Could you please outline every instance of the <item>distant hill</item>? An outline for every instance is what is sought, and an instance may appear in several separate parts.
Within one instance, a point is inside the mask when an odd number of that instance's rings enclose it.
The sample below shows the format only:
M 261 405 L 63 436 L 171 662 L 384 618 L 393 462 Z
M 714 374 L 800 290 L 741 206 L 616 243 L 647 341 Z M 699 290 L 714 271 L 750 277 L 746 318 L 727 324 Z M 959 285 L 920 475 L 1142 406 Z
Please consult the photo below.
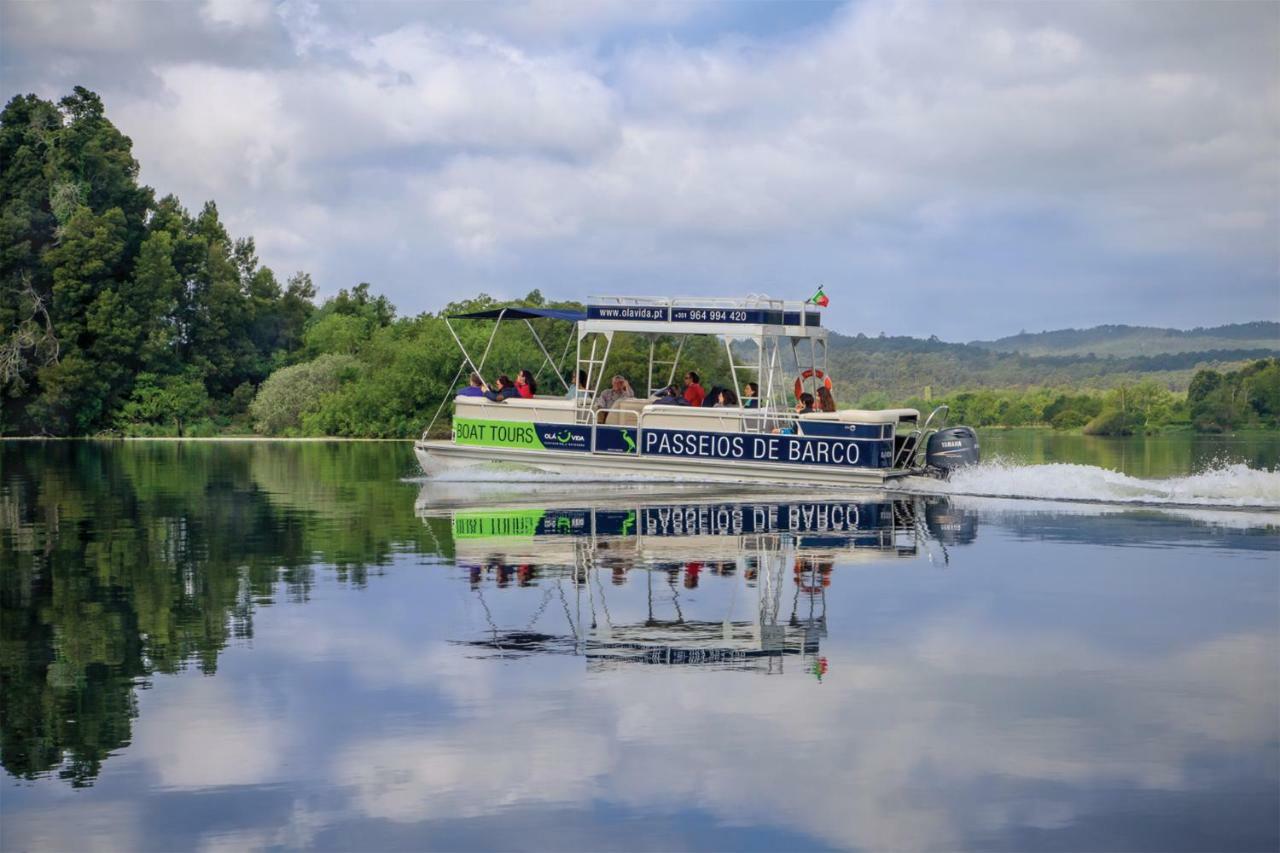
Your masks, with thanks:
M 1000 352 L 1015 352 L 1033 356 L 1060 355 L 1087 355 L 1124 357 L 1147 356 L 1219 350 L 1266 350 L 1272 353 L 1280 353 L 1280 323 L 1261 321 L 1187 330 L 1125 325 L 1106 325 L 1085 329 L 1068 329 L 1035 333 L 1023 333 L 990 341 L 974 341 L 970 345 Z
M 1229 343 L 1226 347 L 1130 355 L 1099 354 L 1100 346 L 1082 353 L 1029 354 L 996 350 L 991 342 L 967 344 L 946 342 L 933 338 L 848 336 L 832 333 L 829 338 L 829 367 L 840 388 L 840 400 L 853 402 L 871 395 L 887 395 L 888 400 L 920 396 L 926 386 L 936 395 L 983 388 L 1014 388 L 1053 387 L 1076 390 L 1108 388 L 1150 379 L 1173 390 L 1184 391 L 1197 368 L 1235 369 L 1246 362 L 1280 354 L 1280 343 L 1272 339 L 1257 347 L 1257 335 L 1280 330 L 1280 323 L 1253 323 L 1207 330 L 1202 338 L 1194 336 L 1201 330 L 1185 333 L 1193 345 L 1212 340 Z M 1167 331 L 1113 326 L 1099 329 L 1123 330 L 1116 337 L 1135 332 Z M 1081 332 L 1052 332 L 1044 336 L 1093 334 L 1097 329 Z M 1223 330 L 1241 337 L 1226 337 Z M 1105 332 L 1096 339 L 1107 340 Z M 1029 339 L 1042 336 L 1024 335 Z

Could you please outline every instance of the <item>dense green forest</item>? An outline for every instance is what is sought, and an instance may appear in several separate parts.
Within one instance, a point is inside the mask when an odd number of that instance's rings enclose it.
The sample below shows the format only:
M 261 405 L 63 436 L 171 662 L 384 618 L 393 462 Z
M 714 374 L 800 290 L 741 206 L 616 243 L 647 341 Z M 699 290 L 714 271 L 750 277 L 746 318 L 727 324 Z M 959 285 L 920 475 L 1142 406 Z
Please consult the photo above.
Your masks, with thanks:
M 399 318 L 393 305 L 362 282 L 317 305 L 314 288 L 306 272 L 282 280 L 258 261 L 253 238 L 229 235 L 212 200 L 193 215 L 176 199 L 139 184 L 131 142 L 112 125 L 97 94 L 79 88 L 56 104 L 30 95 L 12 98 L 0 119 L 0 435 L 215 435 L 231 433 L 403 438 L 419 435 L 460 381 L 460 355 L 441 318 L 447 314 L 508 304 L 579 307 L 547 300 L 537 289 L 511 304 L 482 295 L 448 305 L 439 313 Z M 963 344 L 903 337 L 831 335 L 830 366 L 843 405 L 878 406 L 912 400 L 923 409 L 945 399 L 957 420 L 978 424 L 1033 424 L 1121 433 L 1174 426 L 1210 430 L 1277 425 L 1275 324 L 1257 323 L 1182 333 L 1125 326 L 1027 336 L 1063 349 L 1090 347 L 1087 353 L 1040 355 L 1000 351 L 992 344 Z M 495 341 L 487 363 L 495 373 L 535 368 L 545 393 L 563 393 L 570 331 L 564 322 L 534 320 L 557 364 L 552 367 L 519 324 Z M 729 382 L 728 360 L 717 341 L 687 344 L 675 372 L 695 367 L 711 385 Z M 647 354 L 641 342 L 624 335 L 615 342 L 606 373 L 620 372 L 643 384 Z M 1098 356 L 1108 341 L 1162 341 L 1153 355 Z M 469 350 L 482 351 L 493 323 L 481 321 L 454 324 Z M 446 406 L 436 429 L 448 429 Z
M 0 300 L 0 393 L 3 397 L 0 432 L 55 435 L 84 434 L 133 423 L 167 423 L 179 430 L 192 421 L 236 415 L 247 407 L 257 385 L 296 351 L 313 310 L 314 287 L 301 273 L 282 285 L 271 270 L 259 265 L 252 238 L 231 239 L 211 201 L 192 217 L 172 195 L 157 200 L 150 188 L 139 185 L 130 141 L 105 117 L 102 101 L 93 93 L 81 88 L 55 105 L 31 95 L 12 98 L 0 116 L 0 282 L 4 283 Z

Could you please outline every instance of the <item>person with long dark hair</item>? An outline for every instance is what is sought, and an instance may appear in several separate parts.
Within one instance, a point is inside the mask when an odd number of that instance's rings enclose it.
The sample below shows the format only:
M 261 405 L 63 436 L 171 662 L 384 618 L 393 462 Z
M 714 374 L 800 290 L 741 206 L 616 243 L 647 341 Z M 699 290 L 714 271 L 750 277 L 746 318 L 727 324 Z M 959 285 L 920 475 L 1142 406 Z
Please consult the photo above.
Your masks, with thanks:
M 832 394 L 824 385 L 819 384 L 817 388 L 817 407 L 819 411 L 826 413 L 833 413 L 837 411 L 837 407 Z
M 518 373 L 515 386 L 520 396 L 525 399 L 531 399 L 537 394 L 537 383 L 535 378 L 529 370 L 525 369 L 521 369 Z
M 508 399 L 521 397 L 521 395 L 515 384 L 507 375 L 503 374 L 498 377 L 496 390 L 487 391 L 484 396 L 488 399 L 494 401 L 504 401 Z

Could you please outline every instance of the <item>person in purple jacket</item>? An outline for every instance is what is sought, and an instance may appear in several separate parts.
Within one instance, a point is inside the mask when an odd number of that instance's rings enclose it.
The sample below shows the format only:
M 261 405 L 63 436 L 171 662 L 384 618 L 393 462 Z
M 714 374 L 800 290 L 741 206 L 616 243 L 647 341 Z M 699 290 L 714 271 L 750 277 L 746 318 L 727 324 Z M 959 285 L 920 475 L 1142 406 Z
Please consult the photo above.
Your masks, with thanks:
M 457 396 L 481 397 L 485 396 L 485 389 L 484 384 L 480 376 L 475 373 L 471 373 L 468 386 L 464 387 L 458 392 Z

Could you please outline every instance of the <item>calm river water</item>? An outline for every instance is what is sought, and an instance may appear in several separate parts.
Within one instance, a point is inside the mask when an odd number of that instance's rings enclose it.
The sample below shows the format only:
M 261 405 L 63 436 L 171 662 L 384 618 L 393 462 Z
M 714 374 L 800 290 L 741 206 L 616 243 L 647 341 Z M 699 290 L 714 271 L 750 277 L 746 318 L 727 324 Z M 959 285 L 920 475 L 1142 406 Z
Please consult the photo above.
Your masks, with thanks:
M 1280 487 L 1275 443 L 1203 445 L 1188 454 L 1132 443 L 1071 448 L 1042 436 L 994 435 L 984 445 L 1005 458 L 948 490 L 1025 499 L 599 483 L 503 482 L 500 474 L 418 483 L 409 445 L 388 443 L 0 442 L 0 765 L 0 849 L 17 850 L 488 849 L 553 850 L 1276 850 L 1280 844 Z

